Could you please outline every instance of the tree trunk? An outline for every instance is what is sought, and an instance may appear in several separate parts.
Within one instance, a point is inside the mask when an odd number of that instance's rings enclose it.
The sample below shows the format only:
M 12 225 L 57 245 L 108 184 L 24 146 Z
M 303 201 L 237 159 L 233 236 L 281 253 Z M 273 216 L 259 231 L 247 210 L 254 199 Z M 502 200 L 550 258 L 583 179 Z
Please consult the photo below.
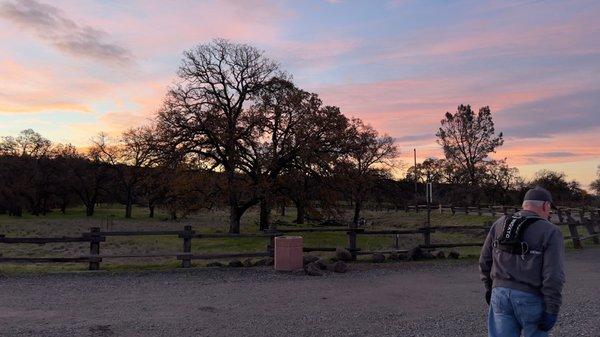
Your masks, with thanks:
M 357 225 L 360 218 L 360 214 L 362 206 L 362 200 L 358 199 L 357 199 L 354 204 L 354 212 L 353 223 Z
M 131 218 L 132 216 L 132 210 L 133 198 L 133 194 L 131 190 L 131 188 L 127 188 L 126 196 L 125 209 L 125 218 Z
M 230 206 L 229 227 L 229 233 L 234 234 L 239 234 L 240 232 L 240 223 L 241 215 L 237 207 L 231 206 Z
M 266 230 L 270 228 L 271 220 L 271 206 L 269 200 L 266 198 L 262 198 L 260 201 L 260 221 L 259 219 L 260 226 L 260 230 Z
M 296 204 L 297 213 L 296 218 L 296 223 L 299 224 L 304 224 L 305 222 L 305 207 L 303 203 L 299 202 L 297 203 Z
M 93 202 L 86 205 L 86 216 L 93 216 L 94 213 L 95 203 L 94 204 Z
M 62 214 L 66 214 L 66 209 L 68 204 L 68 200 L 67 197 L 63 196 L 61 202 L 61 204 L 60 209 Z

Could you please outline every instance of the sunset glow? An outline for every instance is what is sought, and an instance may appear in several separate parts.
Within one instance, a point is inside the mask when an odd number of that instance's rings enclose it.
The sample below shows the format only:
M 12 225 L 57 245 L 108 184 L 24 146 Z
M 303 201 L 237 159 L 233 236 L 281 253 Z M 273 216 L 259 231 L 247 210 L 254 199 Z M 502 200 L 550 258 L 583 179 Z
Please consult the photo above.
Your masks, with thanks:
M 346 115 L 357 117 L 397 139 L 403 161 L 411 162 L 413 148 L 417 149 L 420 159 L 444 156 L 435 141 L 435 133 L 445 111 L 455 111 L 458 104 L 470 104 L 476 109 L 489 104 L 498 130 L 505 134 L 505 144 L 494 157 L 505 158 L 527 178 L 542 167 L 564 171 L 570 179 L 578 179 L 586 187 L 595 176 L 600 155 L 600 1 L 524 1 L 502 2 L 464 1 L 442 2 L 393 0 L 387 1 L 141 1 L 9 0 L 0 2 L 0 125 L 0 136 L 14 135 L 30 127 L 55 142 L 69 142 L 81 147 L 88 146 L 90 137 L 102 131 L 115 135 L 129 127 L 148 123 L 160 105 L 169 85 L 173 82 L 183 51 L 218 37 L 251 44 L 264 50 L 290 73 L 299 87 L 319 94 L 326 104 L 339 106 Z

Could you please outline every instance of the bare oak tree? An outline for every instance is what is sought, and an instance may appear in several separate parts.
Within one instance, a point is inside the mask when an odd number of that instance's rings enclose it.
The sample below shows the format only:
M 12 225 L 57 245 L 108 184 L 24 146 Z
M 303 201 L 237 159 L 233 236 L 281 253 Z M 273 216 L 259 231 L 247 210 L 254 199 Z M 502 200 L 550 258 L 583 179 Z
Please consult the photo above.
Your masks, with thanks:
M 244 167 L 239 155 L 248 149 L 244 140 L 252 137 L 260 120 L 256 118 L 254 112 L 248 108 L 249 102 L 270 79 L 280 74 L 278 64 L 266 57 L 262 51 L 245 44 L 236 44 L 225 40 L 217 39 L 210 43 L 204 44 L 184 53 L 182 64 L 179 69 L 177 82 L 170 91 L 164 105 L 158 116 L 158 128 L 162 138 L 174 144 L 191 155 L 195 155 L 205 161 L 208 168 L 224 172 L 227 179 L 227 194 L 230 211 L 229 220 L 229 232 L 239 233 L 241 216 L 250 207 L 258 202 L 257 198 L 242 199 L 239 189 L 240 183 L 240 175 Z

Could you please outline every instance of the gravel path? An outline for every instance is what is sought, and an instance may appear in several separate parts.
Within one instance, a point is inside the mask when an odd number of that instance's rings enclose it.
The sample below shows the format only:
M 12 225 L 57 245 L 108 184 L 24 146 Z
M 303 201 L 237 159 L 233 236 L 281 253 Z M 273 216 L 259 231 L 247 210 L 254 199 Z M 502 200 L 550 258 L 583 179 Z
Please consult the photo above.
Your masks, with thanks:
M 424 263 L 353 264 L 348 274 L 328 274 L 322 277 L 277 273 L 266 268 L 236 269 L 200 269 L 188 271 L 126 274 L 87 273 L 0 278 L 0 336 L 388 336 L 486 336 L 485 319 L 487 309 L 474 261 L 439 261 Z M 554 336 L 600 337 L 600 248 L 588 248 L 567 253 L 567 271 L 568 281 L 565 291 L 565 304 Z

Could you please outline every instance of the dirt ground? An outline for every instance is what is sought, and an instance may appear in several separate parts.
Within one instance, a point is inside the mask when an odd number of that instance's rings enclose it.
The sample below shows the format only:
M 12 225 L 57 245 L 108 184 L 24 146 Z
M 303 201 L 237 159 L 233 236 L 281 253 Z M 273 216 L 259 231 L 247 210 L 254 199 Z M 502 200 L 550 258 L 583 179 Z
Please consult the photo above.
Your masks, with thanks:
M 311 277 L 300 274 L 278 273 L 265 267 L 244 269 L 210 268 L 168 272 L 123 273 L 91 272 L 0 277 L 0 336 L 421 336 L 486 336 L 485 318 L 487 310 L 474 259 L 449 261 L 371 264 L 352 264 L 348 273 Z M 600 336 L 599 316 L 600 308 L 600 248 L 587 248 L 580 251 L 568 251 L 566 265 L 568 279 L 564 293 L 564 305 L 553 336 Z

